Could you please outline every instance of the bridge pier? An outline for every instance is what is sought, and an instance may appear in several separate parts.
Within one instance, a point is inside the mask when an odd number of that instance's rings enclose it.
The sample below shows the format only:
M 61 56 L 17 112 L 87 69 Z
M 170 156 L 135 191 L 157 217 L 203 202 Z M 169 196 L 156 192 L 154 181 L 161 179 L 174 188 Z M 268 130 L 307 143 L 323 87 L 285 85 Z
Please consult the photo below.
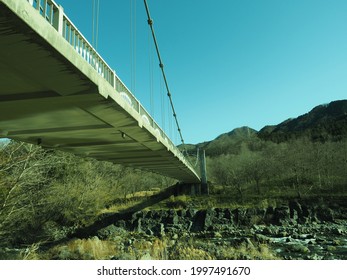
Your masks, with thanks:
M 184 195 L 195 196 L 204 195 L 208 194 L 208 184 L 202 185 L 204 184 L 191 184 L 181 183 L 174 186 L 173 195 L 177 196 L 186 194 Z
M 188 190 L 187 190 L 189 193 L 189 195 L 194 196 L 200 195 L 202 194 L 201 189 L 201 185 L 199 184 L 190 184 L 192 185 L 188 185 Z
M 178 184 L 175 191 L 175 195 L 178 195 L 185 194 L 193 196 L 202 195 L 208 195 L 209 193 L 207 178 L 206 161 L 205 150 L 198 150 L 198 154 L 200 169 L 201 179 L 201 183 L 199 184 L 188 184 L 184 183 Z

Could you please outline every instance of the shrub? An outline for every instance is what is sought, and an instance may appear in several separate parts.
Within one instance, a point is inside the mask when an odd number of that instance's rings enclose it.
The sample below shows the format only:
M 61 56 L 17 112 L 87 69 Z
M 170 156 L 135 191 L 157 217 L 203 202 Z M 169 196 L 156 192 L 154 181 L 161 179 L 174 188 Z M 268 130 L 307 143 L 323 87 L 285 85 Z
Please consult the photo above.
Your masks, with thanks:
M 176 197 L 172 195 L 168 200 L 166 203 L 166 205 L 168 208 L 172 208 L 177 209 L 186 208 L 188 205 L 189 200 L 187 196 L 185 195 L 178 196 Z

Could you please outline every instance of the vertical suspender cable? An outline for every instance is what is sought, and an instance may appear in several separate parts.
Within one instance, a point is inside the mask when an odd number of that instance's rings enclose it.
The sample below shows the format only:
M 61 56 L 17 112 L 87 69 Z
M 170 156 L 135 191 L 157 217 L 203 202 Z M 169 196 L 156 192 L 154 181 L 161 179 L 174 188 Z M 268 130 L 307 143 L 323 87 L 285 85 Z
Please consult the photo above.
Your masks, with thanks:
M 134 23 L 134 32 L 133 36 L 134 40 L 134 50 L 133 48 L 134 54 L 134 91 L 136 91 L 136 82 L 137 58 L 137 23 L 137 5 L 136 7 L 137 0 L 133 0 L 134 2 L 133 9 L 134 7 L 134 19 L 133 17 Z
M 95 0 L 92 0 L 92 44 L 94 47 L 95 43 L 94 45 L 95 41 L 94 43 L 95 39 Z
M 134 93 L 135 95 L 134 88 L 134 41 L 133 43 L 134 38 L 133 33 L 134 35 L 134 30 L 133 32 L 134 26 L 133 27 L 134 23 L 133 18 L 134 17 L 133 13 L 133 9 L 134 1 L 132 0 L 128 1 L 130 2 L 130 78 L 131 76 L 130 83 L 130 88 L 133 94 Z
M 148 31 L 148 44 L 149 62 L 149 84 L 150 102 L 150 113 L 154 119 L 155 116 L 154 113 L 154 81 L 153 64 L 152 47 L 150 37 L 150 31 Z
M 97 51 L 98 47 L 98 38 L 99 20 L 99 13 L 100 7 L 99 0 L 93 0 L 92 3 L 92 44 L 93 46 Z
M 98 45 L 99 29 L 99 16 L 100 8 L 100 4 L 99 0 L 95 0 L 97 1 L 96 14 L 96 30 L 95 41 L 96 39 L 95 45 L 95 49 L 98 50 Z
M 128 1 L 130 2 L 130 69 L 131 83 L 130 88 L 133 93 L 134 93 L 134 87 L 133 66 L 133 30 L 133 0 Z
M 131 55 L 130 53 L 131 63 L 131 90 L 134 95 L 136 92 L 136 0 L 130 0 L 130 49 Z

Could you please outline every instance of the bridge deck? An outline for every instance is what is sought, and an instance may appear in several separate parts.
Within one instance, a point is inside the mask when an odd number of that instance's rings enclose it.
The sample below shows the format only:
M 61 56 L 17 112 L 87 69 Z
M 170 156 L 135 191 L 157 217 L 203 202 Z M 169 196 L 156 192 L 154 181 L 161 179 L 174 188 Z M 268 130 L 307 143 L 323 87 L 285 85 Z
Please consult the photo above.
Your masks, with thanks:
M 145 169 L 181 180 L 187 183 L 196 183 L 200 181 L 195 171 L 162 131 L 148 121 L 148 113 L 145 118 L 141 112 L 142 106 L 133 106 L 82 57 L 61 34 L 25 0 L 0 0 L 0 136 L 32 143 L 41 143 L 42 146 L 60 149 L 80 155 Z

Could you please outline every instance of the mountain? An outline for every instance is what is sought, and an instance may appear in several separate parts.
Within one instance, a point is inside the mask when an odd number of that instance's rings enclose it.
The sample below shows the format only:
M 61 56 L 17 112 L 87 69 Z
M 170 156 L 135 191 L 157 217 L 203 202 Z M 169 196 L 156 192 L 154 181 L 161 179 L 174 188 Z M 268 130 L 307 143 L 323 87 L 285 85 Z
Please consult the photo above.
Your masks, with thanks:
M 213 140 L 201 143 L 195 145 L 191 144 L 186 144 L 185 147 L 186 151 L 190 154 L 195 154 L 197 149 L 204 149 L 207 156 L 215 156 L 223 154 L 228 154 L 232 153 L 234 154 L 238 153 L 241 148 L 242 144 L 251 140 L 257 137 L 257 131 L 251 128 L 246 126 L 237 128 L 227 133 L 222 134 Z
M 306 137 L 314 141 L 324 141 L 331 140 L 336 141 L 347 137 L 347 100 L 332 101 L 331 103 L 317 106 L 307 113 L 296 118 L 287 120 L 275 126 L 266 126 L 258 132 L 258 137 L 264 140 L 270 140 L 276 142 L 281 142 L 302 137 Z
M 299 138 L 305 137 L 314 141 L 327 141 L 329 140 L 336 141 L 347 138 L 347 100 L 339 100 L 326 104 L 317 106 L 307 113 L 296 118 L 288 119 L 277 125 L 266 126 L 258 132 L 255 130 L 246 126 L 235 129 L 227 133 L 222 134 L 213 140 L 197 144 L 186 144 L 185 149 L 190 155 L 195 155 L 198 148 L 206 150 L 206 156 L 217 156 L 223 154 L 238 154 L 243 144 L 247 144 L 256 143 L 259 139 L 272 141 L 277 143 Z M 178 147 L 183 150 L 182 146 Z

